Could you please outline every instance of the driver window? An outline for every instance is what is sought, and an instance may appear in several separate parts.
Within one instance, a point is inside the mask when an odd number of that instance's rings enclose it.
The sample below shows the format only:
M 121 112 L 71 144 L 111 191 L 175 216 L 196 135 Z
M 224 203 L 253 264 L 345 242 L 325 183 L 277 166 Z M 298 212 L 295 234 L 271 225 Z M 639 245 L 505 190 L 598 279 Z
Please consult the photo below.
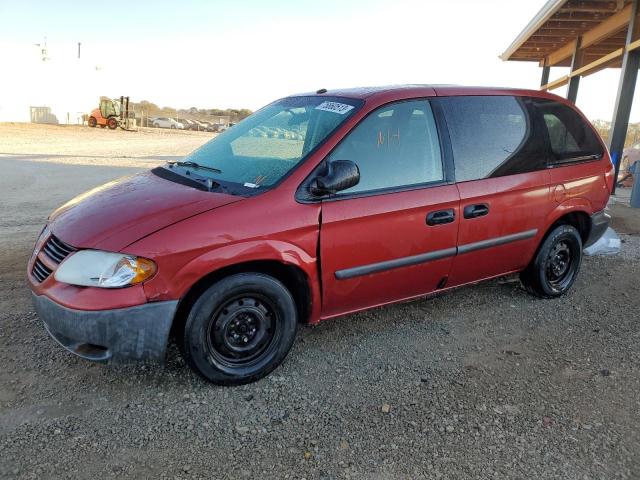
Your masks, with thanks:
M 350 160 L 355 162 L 360 170 L 360 181 L 357 185 L 340 193 L 344 194 L 366 192 L 389 188 L 423 184 L 443 180 L 443 170 L 440 149 L 435 121 L 429 102 L 424 100 L 400 102 L 384 106 L 370 114 L 349 133 L 329 156 L 327 160 Z

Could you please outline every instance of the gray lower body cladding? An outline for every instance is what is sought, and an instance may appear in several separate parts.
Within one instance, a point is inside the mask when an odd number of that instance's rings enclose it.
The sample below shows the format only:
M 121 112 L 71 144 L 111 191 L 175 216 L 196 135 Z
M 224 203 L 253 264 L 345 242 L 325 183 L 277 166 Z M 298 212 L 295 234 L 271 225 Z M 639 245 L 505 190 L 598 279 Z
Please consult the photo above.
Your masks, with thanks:
M 610 218 L 612 217 L 603 210 L 592 215 L 591 216 L 591 227 L 588 238 L 584 243 L 585 248 L 590 246 L 600 239 L 607 229 L 609 225 Z
M 174 301 L 156 302 L 127 308 L 95 311 L 73 310 L 58 304 L 45 296 L 33 295 L 34 306 L 50 335 L 67 350 L 85 359 L 102 362 L 123 362 L 141 360 L 164 361 L 169 333 L 178 302 Z

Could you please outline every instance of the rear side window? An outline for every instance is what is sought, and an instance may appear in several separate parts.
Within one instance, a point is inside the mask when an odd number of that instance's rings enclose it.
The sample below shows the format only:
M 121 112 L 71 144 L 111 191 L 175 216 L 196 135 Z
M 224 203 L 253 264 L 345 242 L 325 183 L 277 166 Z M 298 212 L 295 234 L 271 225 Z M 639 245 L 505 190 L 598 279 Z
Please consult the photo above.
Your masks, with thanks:
M 536 107 L 542 116 L 547 130 L 552 157 L 551 163 L 563 163 L 595 159 L 602 157 L 603 149 L 593 130 L 576 111 L 564 104 L 550 100 L 535 99 Z
M 443 181 L 443 169 L 438 135 L 434 118 L 430 104 L 426 99 L 389 104 L 371 113 L 352 130 L 347 135 L 329 156 L 327 161 L 342 160 L 352 160 L 358 165 L 360 172 L 360 182 L 352 188 L 342 191 L 341 194 L 359 193 Z
M 546 165 L 546 153 L 540 125 L 531 119 L 528 99 L 509 96 L 461 96 L 442 98 L 441 102 L 450 134 L 455 167 L 455 179 L 459 182 L 520 173 L 543 169 Z

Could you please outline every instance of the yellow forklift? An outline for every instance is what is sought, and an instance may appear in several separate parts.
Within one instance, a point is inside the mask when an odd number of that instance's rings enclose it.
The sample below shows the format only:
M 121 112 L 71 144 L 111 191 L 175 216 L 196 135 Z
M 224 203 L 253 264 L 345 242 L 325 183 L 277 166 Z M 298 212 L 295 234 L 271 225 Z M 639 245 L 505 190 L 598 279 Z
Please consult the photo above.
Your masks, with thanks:
M 89 115 L 88 122 L 89 127 L 94 127 L 99 126 L 103 128 L 107 127 L 113 130 L 117 128 L 118 126 L 125 130 L 131 131 L 135 131 L 136 125 L 135 113 L 129 109 L 129 97 L 125 97 L 121 96 L 119 100 L 105 97 L 101 97 L 99 107 L 91 111 Z

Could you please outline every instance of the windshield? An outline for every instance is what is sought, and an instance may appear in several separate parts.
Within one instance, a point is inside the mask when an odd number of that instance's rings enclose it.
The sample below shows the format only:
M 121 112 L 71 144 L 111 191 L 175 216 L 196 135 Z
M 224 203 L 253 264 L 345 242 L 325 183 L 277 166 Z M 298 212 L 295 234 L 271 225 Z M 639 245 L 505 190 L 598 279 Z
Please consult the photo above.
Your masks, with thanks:
M 232 183 L 248 189 L 259 189 L 273 185 L 297 165 L 332 132 L 356 111 L 363 104 L 361 100 L 334 97 L 310 96 L 312 97 L 291 97 L 280 100 L 265 107 L 213 139 L 183 159 L 185 168 L 189 165 L 197 170 L 198 175 L 205 176 L 221 183 Z M 196 168 L 195 163 L 207 168 Z

